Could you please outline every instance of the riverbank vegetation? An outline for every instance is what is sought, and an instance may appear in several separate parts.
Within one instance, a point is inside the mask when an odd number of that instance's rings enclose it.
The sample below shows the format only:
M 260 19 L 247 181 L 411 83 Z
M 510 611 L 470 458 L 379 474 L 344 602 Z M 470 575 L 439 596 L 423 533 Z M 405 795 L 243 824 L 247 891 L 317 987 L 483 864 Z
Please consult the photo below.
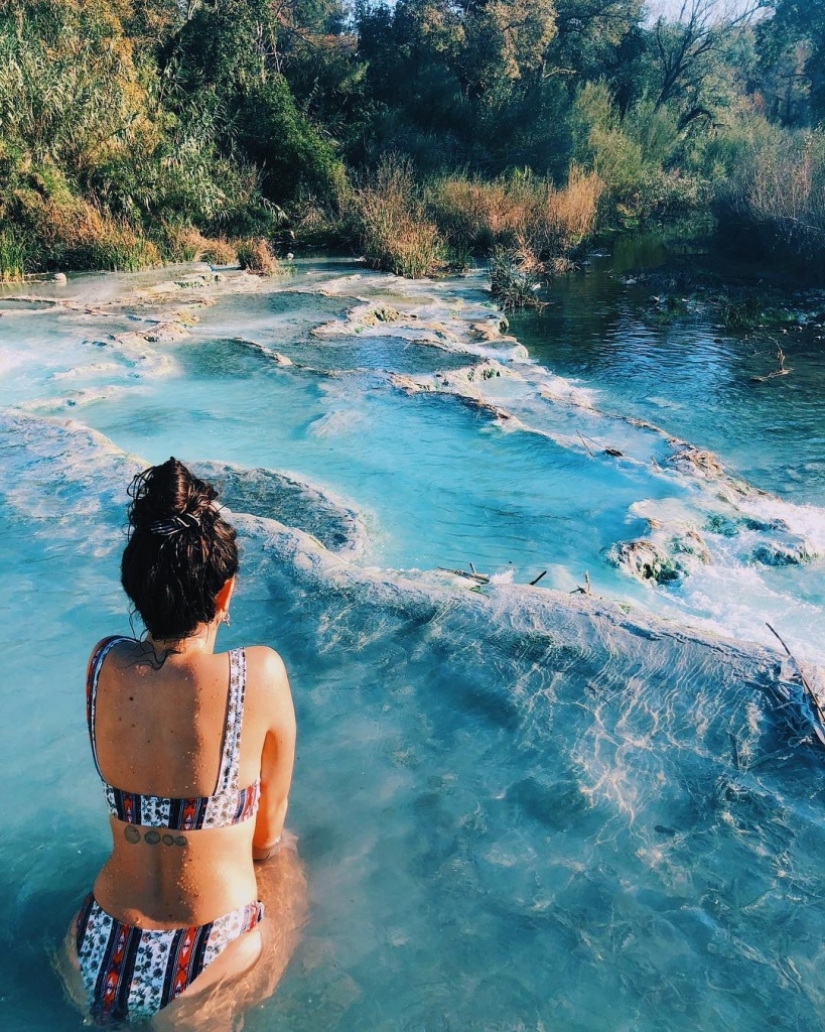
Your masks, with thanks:
M 491 254 L 511 304 L 535 295 L 535 283 L 567 267 L 579 245 L 596 231 L 694 211 L 714 211 L 727 239 L 774 262 L 778 256 L 805 276 L 825 275 L 825 11 L 820 0 L 761 0 L 758 10 L 728 9 L 723 0 L 687 0 L 657 17 L 634 0 L 305 0 L 4 0 L 0 5 L 0 280 L 56 269 L 136 269 L 168 261 L 263 262 L 270 248 L 322 243 L 356 249 L 376 267 L 415 277 L 465 265 L 473 254 Z

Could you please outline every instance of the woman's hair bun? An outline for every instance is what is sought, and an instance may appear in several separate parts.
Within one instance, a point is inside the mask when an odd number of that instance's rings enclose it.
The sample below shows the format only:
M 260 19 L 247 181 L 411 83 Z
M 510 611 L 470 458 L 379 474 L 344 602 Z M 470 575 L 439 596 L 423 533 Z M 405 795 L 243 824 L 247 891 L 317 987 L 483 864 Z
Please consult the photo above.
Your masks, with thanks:
M 156 640 L 180 640 L 194 633 L 198 626 L 213 621 L 216 616 L 216 598 L 222 587 L 237 572 L 238 556 L 235 531 L 213 504 L 218 494 L 214 488 L 194 475 L 178 460 L 171 458 L 166 462 L 150 468 L 135 477 L 128 490 L 131 500 L 128 515 L 131 530 L 121 563 L 121 582 L 148 630 Z
M 213 503 L 217 496 L 215 489 L 209 484 L 195 476 L 178 460 L 172 456 L 168 461 L 148 469 L 136 476 L 127 491 L 132 499 L 128 515 L 130 525 L 136 530 L 151 530 L 154 524 L 164 524 L 181 517 L 180 526 L 195 528 L 215 514 Z

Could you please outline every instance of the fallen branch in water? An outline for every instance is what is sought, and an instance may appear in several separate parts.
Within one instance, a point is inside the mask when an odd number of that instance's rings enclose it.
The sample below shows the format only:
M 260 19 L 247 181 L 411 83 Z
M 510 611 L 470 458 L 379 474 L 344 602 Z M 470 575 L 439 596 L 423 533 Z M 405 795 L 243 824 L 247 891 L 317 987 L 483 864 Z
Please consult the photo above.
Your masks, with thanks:
M 785 355 L 780 345 L 777 352 L 777 358 L 779 362 L 779 368 L 776 370 L 763 376 L 755 376 L 751 377 L 751 382 L 764 382 L 772 378 L 787 375 L 793 370 L 785 368 Z
M 577 430 L 578 435 L 585 447 L 590 457 L 593 457 L 593 452 L 581 432 Z
M 577 587 L 570 592 L 572 594 L 580 593 L 584 595 L 591 595 L 591 584 L 589 574 L 586 570 L 584 574 L 585 585 L 584 587 L 580 586 Z
M 806 677 L 803 670 L 783 639 L 770 623 L 766 622 L 766 626 L 779 641 L 788 656 L 795 666 L 800 678 L 801 682 L 811 701 L 820 726 L 813 728 L 821 743 L 825 746 L 825 712 L 812 686 Z
M 485 584 L 490 583 L 490 577 L 476 572 L 471 563 L 472 572 L 456 569 L 452 569 L 439 566 L 437 568 L 438 570 L 471 579 L 478 583 Z

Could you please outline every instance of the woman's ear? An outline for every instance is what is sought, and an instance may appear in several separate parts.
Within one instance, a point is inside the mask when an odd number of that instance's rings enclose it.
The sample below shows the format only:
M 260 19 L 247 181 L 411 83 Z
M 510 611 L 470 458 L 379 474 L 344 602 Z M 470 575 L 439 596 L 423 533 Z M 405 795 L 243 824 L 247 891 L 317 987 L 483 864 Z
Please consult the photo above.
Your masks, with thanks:
M 228 611 L 231 598 L 235 585 L 235 576 L 231 576 L 223 585 L 219 590 L 215 599 L 216 611 Z

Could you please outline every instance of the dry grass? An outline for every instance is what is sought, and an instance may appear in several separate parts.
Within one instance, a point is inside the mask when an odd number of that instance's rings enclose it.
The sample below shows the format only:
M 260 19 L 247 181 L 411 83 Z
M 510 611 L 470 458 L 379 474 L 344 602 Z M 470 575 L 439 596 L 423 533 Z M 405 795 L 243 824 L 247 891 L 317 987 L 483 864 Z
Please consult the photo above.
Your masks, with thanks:
M 214 265 L 231 265 L 237 262 L 236 245 L 222 237 L 214 238 L 205 237 L 199 230 L 190 226 L 173 225 L 164 227 L 165 256 L 171 261 L 185 262 L 202 261 Z
M 279 266 L 266 240 L 259 237 L 238 241 L 236 248 L 238 263 L 242 269 L 261 276 L 270 276 L 277 275 L 279 271 Z
M 238 246 L 224 238 L 205 238 L 204 246 L 199 256 L 200 260 L 216 266 L 232 265 L 238 262 Z
M 491 183 L 455 178 L 439 181 L 431 187 L 430 204 L 448 239 L 456 243 L 471 242 L 473 246 L 492 247 L 491 270 L 491 292 L 506 310 L 525 306 L 542 307 L 540 292 L 545 281 L 574 268 L 570 253 L 594 231 L 603 184 L 595 173 L 586 173 L 574 167 L 565 187 L 557 188 L 545 180 L 526 175 L 510 181 L 498 180 Z
M 25 242 L 11 230 L 5 230 L 0 233 L 0 283 L 7 283 L 22 280 L 25 274 L 28 254 Z
M 161 255 L 157 245 L 124 220 L 114 218 L 103 210 L 83 200 L 66 195 L 45 198 L 35 191 L 17 191 L 16 199 L 22 210 L 31 235 L 36 241 L 40 259 L 47 266 L 77 269 L 92 269 L 114 271 L 135 271 L 161 265 Z
M 425 216 L 425 209 L 408 160 L 390 156 L 381 163 L 372 184 L 355 193 L 353 203 L 359 221 L 360 235 L 366 260 L 375 268 L 382 269 L 410 278 L 418 278 L 434 274 L 444 267 L 444 246 L 437 225 Z
M 519 205 L 518 191 L 512 185 L 500 180 L 489 182 L 461 177 L 452 177 L 435 181 L 427 190 L 427 206 L 433 218 L 451 242 L 457 244 L 468 242 L 476 248 L 488 248 L 511 236 L 512 228 Z
M 365 256 L 370 265 L 412 278 L 430 275 L 446 268 L 448 253 L 491 248 L 494 252 L 493 291 L 499 283 L 510 306 L 534 299 L 539 281 L 571 268 L 570 252 L 593 232 L 604 184 L 597 175 L 572 168 L 567 185 L 558 189 L 549 181 L 526 174 L 490 182 L 459 176 L 438 179 L 419 188 L 409 161 L 392 155 L 381 164 L 372 183 L 355 194 L 352 203 L 357 213 Z
M 602 182 L 595 173 L 586 173 L 574 167 L 571 171 L 567 185 L 559 189 L 546 180 L 527 175 L 488 182 L 460 177 L 438 180 L 429 187 L 427 197 L 428 207 L 435 221 L 450 242 L 484 248 L 498 245 L 515 248 L 539 262 L 554 262 L 588 236 L 593 230 L 603 187 Z
M 825 137 L 820 133 L 807 133 L 792 147 L 778 148 L 762 155 L 755 165 L 746 198 L 746 207 L 751 217 L 757 222 L 769 225 L 788 249 L 804 258 L 821 258 L 825 248 Z

